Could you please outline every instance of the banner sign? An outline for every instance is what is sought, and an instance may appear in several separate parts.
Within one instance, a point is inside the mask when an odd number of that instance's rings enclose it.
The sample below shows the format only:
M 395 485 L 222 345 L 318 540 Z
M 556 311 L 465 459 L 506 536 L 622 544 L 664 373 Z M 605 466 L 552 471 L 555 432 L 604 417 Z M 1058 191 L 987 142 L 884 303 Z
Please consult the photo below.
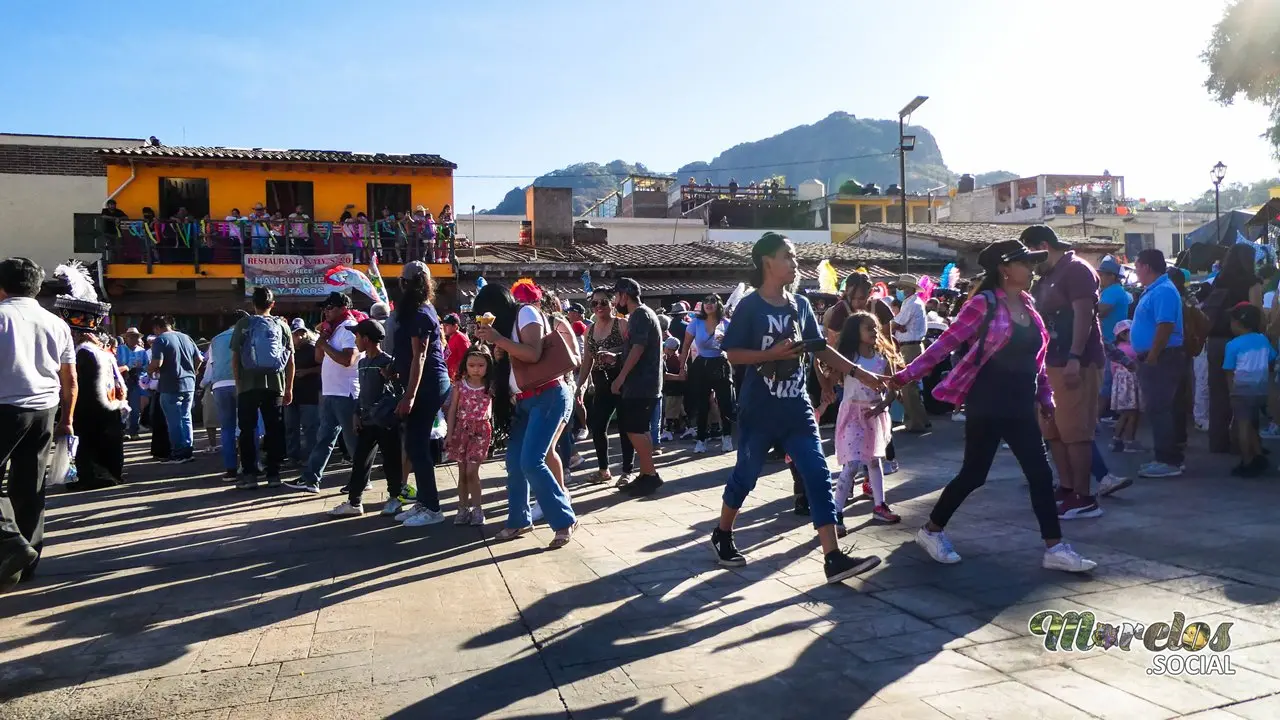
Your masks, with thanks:
M 326 274 L 335 268 L 352 263 L 353 257 L 350 253 L 306 256 L 294 255 L 267 255 L 245 254 L 243 266 L 246 296 L 251 296 L 257 286 L 269 287 L 277 297 L 323 297 L 335 289 L 326 279 Z

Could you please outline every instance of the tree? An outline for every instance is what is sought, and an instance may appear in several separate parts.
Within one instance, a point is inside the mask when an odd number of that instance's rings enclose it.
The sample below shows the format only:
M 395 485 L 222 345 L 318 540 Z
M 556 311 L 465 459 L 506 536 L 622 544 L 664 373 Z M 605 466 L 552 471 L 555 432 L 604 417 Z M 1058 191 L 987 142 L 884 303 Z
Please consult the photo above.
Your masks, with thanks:
M 1274 0 L 1233 0 L 1216 26 L 1209 44 L 1201 57 L 1209 66 L 1209 76 L 1204 86 L 1222 105 L 1230 105 L 1242 93 L 1247 100 L 1265 105 L 1270 109 L 1271 127 L 1263 134 L 1273 146 L 1275 156 L 1280 160 L 1280 4 Z

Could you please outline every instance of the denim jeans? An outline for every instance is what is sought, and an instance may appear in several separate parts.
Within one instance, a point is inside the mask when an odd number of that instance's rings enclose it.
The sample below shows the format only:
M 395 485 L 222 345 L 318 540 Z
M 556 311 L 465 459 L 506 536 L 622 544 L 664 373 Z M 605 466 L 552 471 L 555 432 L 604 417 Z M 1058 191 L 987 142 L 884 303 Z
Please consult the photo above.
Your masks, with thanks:
M 193 391 L 172 393 L 168 392 L 159 393 L 159 397 L 164 413 L 171 446 L 171 457 L 180 458 L 191 456 L 193 452 L 193 434 L 192 415 Z
M 754 488 L 770 452 L 776 447 L 782 447 L 790 457 L 803 482 L 811 508 L 811 516 L 814 527 L 819 528 L 836 523 L 838 516 L 830 473 L 812 408 L 803 400 L 780 400 L 767 396 L 753 408 L 744 402 L 738 413 L 739 442 L 736 463 L 723 492 L 723 503 L 731 508 L 739 509 Z
M 441 375 L 437 378 L 427 377 L 421 378 L 413 409 L 402 423 L 404 438 L 403 448 L 410 461 L 416 482 L 417 502 L 429 509 L 438 513 L 440 506 L 434 470 L 435 462 L 430 435 L 432 427 L 450 389 L 448 379 Z M 543 449 L 544 455 L 549 445 L 549 441 Z
M 306 483 L 318 485 L 333 451 L 340 433 L 350 455 L 354 459 L 357 440 L 353 422 L 358 403 L 355 398 L 323 395 L 319 407 L 319 428 L 314 437 L 314 442 L 302 478 Z
M 217 412 L 221 444 L 220 449 L 224 470 L 235 473 L 238 468 L 237 445 L 235 441 L 237 435 L 237 389 L 233 386 L 213 389 L 215 405 Z
M 1184 460 L 1183 447 L 1179 444 L 1175 422 L 1185 422 L 1185 418 L 1176 417 L 1176 392 L 1188 367 L 1183 349 L 1179 346 L 1162 351 L 1155 365 L 1150 365 L 1144 359 L 1138 366 L 1139 393 L 1147 399 L 1143 414 L 1150 422 L 1153 440 L 1154 458 L 1156 462 L 1178 467 Z
M 1094 441 L 1092 450 L 1091 473 L 1095 482 L 1100 482 L 1110 472 L 1107 466 L 1096 441 Z
M 141 412 L 141 405 L 145 392 L 138 385 L 136 381 L 127 383 L 127 398 L 129 405 L 129 411 L 126 432 L 130 435 L 135 435 L 139 433 L 139 427 Z
M 284 408 L 284 418 L 286 433 L 286 453 L 289 458 L 302 463 L 308 459 L 316 442 L 319 423 L 320 406 L 316 404 L 305 405 L 294 402 Z
M 572 526 L 576 519 L 567 495 L 557 482 L 546 463 L 546 456 L 557 428 L 563 423 L 572 407 L 569 389 L 562 383 L 535 396 L 516 402 L 512 417 L 506 457 L 508 500 L 507 528 L 523 528 L 532 524 L 529 503 L 529 494 L 531 489 L 551 529 L 558 531 Z

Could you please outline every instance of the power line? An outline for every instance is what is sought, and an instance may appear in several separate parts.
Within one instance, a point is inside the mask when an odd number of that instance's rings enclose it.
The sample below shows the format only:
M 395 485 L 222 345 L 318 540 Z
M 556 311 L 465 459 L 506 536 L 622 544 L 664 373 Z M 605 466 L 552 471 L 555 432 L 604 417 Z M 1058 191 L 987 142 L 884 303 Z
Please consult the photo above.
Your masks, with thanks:
M 706 168 L 701 171 L 720 173 L 730 171 L 785 167 L 818 163 L 866 159 L 878 157 L 895 156 L 895 152 L 884 152 L 863 155 L 805 160 L 732 167 Z M 600 173 L 582 174 L 554 174 L 546 173 L 538 175 L 476 175 L 454 174 L 454 178 L 483 179 L 535 179 L 542 176 L 567 179 L 580 178 L 615 177 L 624 178 L 634 173 L 618 173 L 605 171 Z M 667 175 L 675 177 L 676 172 L 654 174 L 658 175 Z

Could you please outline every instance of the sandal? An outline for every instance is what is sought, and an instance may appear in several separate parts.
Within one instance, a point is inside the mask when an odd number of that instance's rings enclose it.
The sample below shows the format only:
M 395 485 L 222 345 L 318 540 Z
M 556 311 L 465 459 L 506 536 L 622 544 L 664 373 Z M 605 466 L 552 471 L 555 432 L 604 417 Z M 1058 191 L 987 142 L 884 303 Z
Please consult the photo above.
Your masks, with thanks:
M 532 532 L 532 525 L 519 528 L 513 528 L 505 527 L 494 536 L 494 541 L 503 542 L 513 540 L 521 536 Z
M 614 478 L 608 470 L 597 470 L 593 475 L 593 483 L 610 483 Z
M 632 473 L 624 473 L 618 477 L 614 485 L 615 488 L 621 489 L 626 487 L 630 482 Z
M 554 537 L 547 549 L 558 549 L 568 545 L 572 537 L 578 526 L 576 522 L 569 527 L 556 532 Z

